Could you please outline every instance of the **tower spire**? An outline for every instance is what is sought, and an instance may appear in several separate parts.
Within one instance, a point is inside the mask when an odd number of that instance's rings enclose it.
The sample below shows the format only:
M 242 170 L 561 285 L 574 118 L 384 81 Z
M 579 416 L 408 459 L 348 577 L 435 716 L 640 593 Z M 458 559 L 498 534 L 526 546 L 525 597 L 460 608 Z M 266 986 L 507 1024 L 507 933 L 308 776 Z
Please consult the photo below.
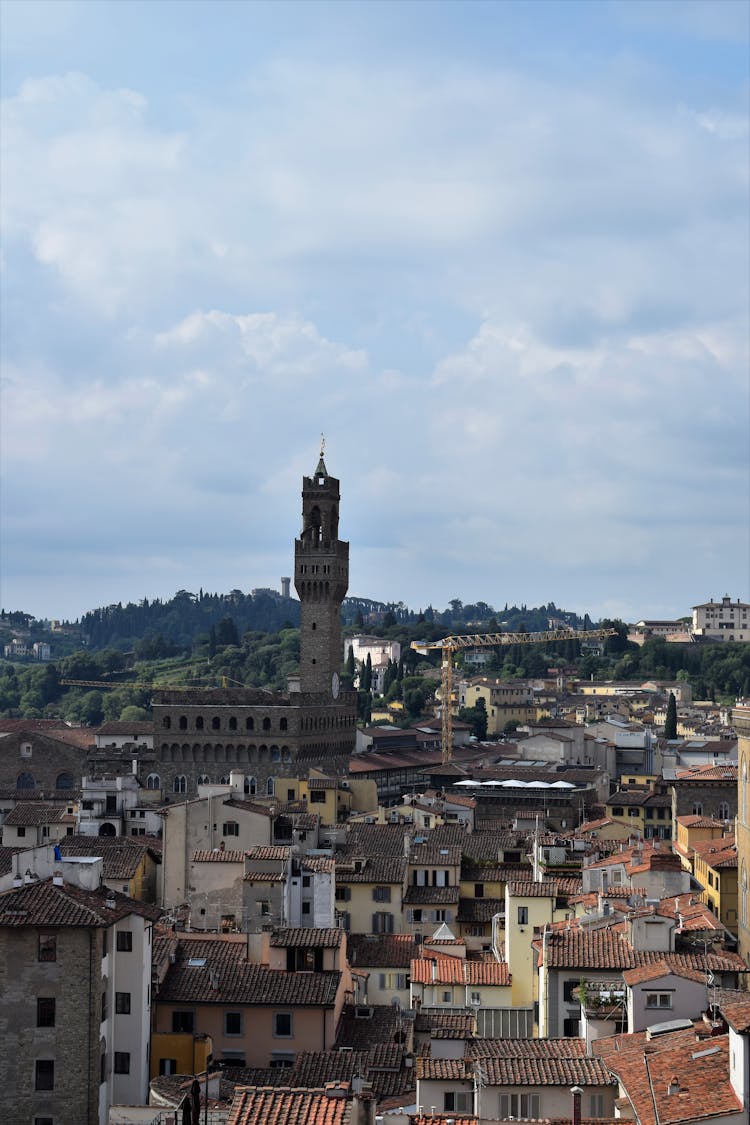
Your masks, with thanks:
M 321 433 L 321 445 L 319 461 L 314 475 L 327 477 L 328 475 L 324 460 L 325 442 L 325 438 L 323 433 Z

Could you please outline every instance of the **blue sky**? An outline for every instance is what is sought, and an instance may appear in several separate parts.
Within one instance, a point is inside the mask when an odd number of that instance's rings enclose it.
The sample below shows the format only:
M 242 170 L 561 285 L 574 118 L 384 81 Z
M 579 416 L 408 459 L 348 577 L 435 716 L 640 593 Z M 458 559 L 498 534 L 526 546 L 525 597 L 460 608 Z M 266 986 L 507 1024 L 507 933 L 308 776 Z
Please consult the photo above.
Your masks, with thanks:
M 102 603 L 170 595 L 179 588 L 217 590 L 273 585 L 289 571 L 300 520 L 300 477 L 315 467 L 321 430 L 326 434 L 328 467 L 342 482 L 341 532 L 351 540 L 351 593 L 443 608 L 450 599 L 556 604 L 593 615 L 672 616 L 722 593 L 748 599 L 748 4 L 730 2 L 458 3 L 6 2 L 1 4 L 2 88 L 2 604 L 44 616 L 73 617 Z

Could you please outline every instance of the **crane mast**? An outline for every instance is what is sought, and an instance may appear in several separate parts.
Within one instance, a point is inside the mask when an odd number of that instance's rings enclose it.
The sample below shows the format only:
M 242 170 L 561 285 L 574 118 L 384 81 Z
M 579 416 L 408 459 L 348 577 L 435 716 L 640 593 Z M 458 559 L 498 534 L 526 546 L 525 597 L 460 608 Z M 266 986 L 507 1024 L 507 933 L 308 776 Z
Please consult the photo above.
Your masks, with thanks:
M 437 641 L 425 642 L 412 640 L 411 648 L 424 656 L 440 649 L 441 653 L 441 749 L 442 765 L 449 765 L 452 760 L 453 741 L 452 704 L 453 674 L 453 654 L 458 651 L 471 648 L 505 646 L 573 640 L 600 639 L 617 635 L 617 629 L 609 627 L 589 630 L 559 629 L 537 632 L 503 632 L 449 636 Z

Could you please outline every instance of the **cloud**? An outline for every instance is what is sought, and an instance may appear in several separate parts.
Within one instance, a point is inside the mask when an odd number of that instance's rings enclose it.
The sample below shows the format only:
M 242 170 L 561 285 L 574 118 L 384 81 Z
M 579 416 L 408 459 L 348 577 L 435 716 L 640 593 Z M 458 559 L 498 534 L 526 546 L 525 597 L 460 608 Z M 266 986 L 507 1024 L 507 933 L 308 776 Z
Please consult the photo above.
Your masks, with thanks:
M 734 96 L 677 95 L 646 65 L 611 57 L 576 72 L 434 62 L 315 60 L 287 50 L 250 67 L 228 96 L 192 96 L 165 118 L 156 99 L 135 84 L 106 87 L 78 72 L 29 78 L 3 106 L 4 298 L 16 327 L 6 334 L 3 390 L 6 534 L 14 589 L 23 589 L 23 556 L 42 549 L 67 572 L 87 548 L 85 596 L 127 578 L 155 579 L 212 588 L 267 584 L 287 567 L 298 518 L 300 477 L 313 469 L 319 432 L 327 433 L 331 471 L 342 478 L 342 532 L 352 540 L 352 587 L 357 593 L 441 604 L 449 597 L 556 601 L 591 611 L 617 601 L 640 615 L 644 587 L 670 588 L 676 613 L 716 571 L 741 584 L 746 557 L 735 526 L 745 493 L 747 437 L 740 403 L 747 395 L 747 118 Z M 192 558 L 201 580 L 188 579 Z

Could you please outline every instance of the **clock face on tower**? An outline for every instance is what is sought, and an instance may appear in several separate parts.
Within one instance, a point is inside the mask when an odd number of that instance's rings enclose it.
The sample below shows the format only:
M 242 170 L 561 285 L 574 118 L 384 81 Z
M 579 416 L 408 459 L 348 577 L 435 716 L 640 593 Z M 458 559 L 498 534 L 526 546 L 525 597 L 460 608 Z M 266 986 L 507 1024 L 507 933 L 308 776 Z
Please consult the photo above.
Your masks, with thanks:
M 331 685 L 331 692 L 334 699 L 338 699 L 339 689 L 339 676 L 335 671 L 332 676 Z

